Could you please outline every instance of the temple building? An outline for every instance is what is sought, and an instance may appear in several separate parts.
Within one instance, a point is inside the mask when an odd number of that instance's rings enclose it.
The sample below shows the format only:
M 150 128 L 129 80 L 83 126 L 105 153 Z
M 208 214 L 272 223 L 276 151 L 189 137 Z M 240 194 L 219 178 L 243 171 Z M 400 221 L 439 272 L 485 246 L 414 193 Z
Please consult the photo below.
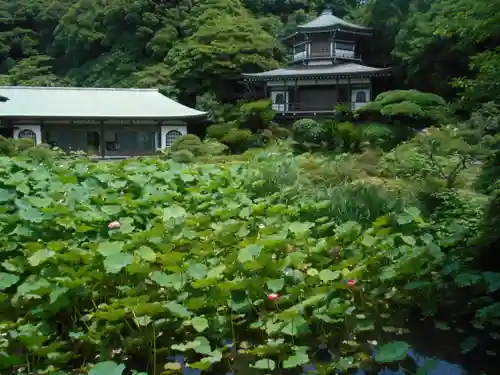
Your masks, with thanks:
M 52 87 L 0 86 L 0 125 L 0 135 L 16 139 L 31 138 L 37 144 L 45 143 L 69 151 L 83 151 L 93 158 L 100 159 L 121 159 L 134 156 L 153 155 L 160 149 L 170 147 L 176 138 L 186 134 L 190 125 L 195 127 L 204 122 L 207 113 L 185 106 L 161 94 L 157 89 L 109 88 Z
M 373 77 L 389 76 L 391 68 L 380 68 L 363 65 L 363 61 L 360 51 L 371 35 L 371 29 L 345 21 L 335 16 L 330 9 L 326 9 L 314 20 L 298 26 L 296 32 L 286 37 L 284 42 L 291 52 L 289 64 L 282 68 L 258 73 L 244 74 L 244 78 L 247 84 L 258 97 L 264 96 L 272 100 L 273 108 L 280 117 L 293 118 L 320 116 L 328 116 L 334 113 L 339 105 L 353 109 L 359 108 L 374 98 Z

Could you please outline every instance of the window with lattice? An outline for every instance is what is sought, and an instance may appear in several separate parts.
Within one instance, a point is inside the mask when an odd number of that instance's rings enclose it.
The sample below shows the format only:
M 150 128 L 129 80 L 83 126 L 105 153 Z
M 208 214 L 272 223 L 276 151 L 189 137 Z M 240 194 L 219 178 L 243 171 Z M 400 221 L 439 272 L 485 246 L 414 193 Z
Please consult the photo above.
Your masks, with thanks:
M 182 136 L 182 133 L 176 130 L 170 130 L 166 135 L 166 146 L 169 147 L 172 145 L 172 144 L 177 138 Z
M 30 129 L 23 129 L 25 130 L 21 130 L 18 134 L 18 138 L 20 139 L 27 138 L 34 139 L 32 140 L 36 141 L 36 136 L 35 132 Z
M 356 102 L 359 103 L 365 103 L 367 100 L 366 96 L 366 92 L 364 91 L 358 91 L 356 94 Z

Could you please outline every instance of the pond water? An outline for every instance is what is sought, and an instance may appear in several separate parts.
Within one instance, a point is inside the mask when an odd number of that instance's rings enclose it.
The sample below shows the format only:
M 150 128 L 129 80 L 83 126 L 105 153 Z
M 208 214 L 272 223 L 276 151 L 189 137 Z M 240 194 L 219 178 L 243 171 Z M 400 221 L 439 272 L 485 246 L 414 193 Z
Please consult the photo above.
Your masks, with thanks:
M 423 356 L 418 354 L 411 349 L 408 356 L 415 361 L 417 368 L 426 368 L 427 370 L 423 375 L 467 375 L 466 371 L 459 365 L 450 363 L 446 361 L 438 360 Z M 378 374 L 372 373 L 367 373 L 360 369 L 355 375 L 409 375 L 402 370 L 396 371 L 386 368 L 379 371 Z M 316 373 L 313 365 L 305 365 L 303 368 L 303 375 L 315 375 Z M 202 375 L 199 370 L 183 367 L 183 375 Z M 179 356 L 169 358 L 170 361 L 181 363 L 179 364 L 184 365 L 184 358 L 180 356 Z M 432 366 L 428 365 L 430 360 L 432 360 Z M 232 373 L 228 373 L 225 375 L 233 375 Z

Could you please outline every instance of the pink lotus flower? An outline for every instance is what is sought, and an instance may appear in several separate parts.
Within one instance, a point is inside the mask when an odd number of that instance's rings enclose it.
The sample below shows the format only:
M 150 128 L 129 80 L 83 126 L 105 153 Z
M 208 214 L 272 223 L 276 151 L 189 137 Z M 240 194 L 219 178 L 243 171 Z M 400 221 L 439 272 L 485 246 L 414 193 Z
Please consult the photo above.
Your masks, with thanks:
M 275 301 L 280 299 L 280 295 L 276 293 L 272 293 L 267 296 L 267 299 L 271 301 Z
M 349 287 L 353 287 L 356 286 L 357 282 L 356 280 L 352 279 L 348 280 L 347 279 L 347 284 Z
M 115 221 L 112 222 L 108 224 L 108 229 L 116 229 L 120 228 L 121 224 L 119 223 L 121 222 Z

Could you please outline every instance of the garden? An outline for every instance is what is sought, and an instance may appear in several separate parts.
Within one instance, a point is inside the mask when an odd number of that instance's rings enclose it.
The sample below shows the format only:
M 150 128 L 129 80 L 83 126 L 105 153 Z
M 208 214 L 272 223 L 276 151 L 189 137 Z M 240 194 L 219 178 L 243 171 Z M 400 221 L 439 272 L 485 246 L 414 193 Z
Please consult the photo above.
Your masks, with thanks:
M 94 162 L 82 155 L 66 154 L 43 145 L 34 147 L 23 140 L 2 140 L 0 147 L 1 254 L 0 259 L 0 367 L 9 373 L 70 375 L 173 374 L 190 369 L 216 374 L 299 374 L 311 363 L 316 374 L 353 373 L 360 368 L 371 374 L 384 367 L 403 368 L 406 374 L 426 374 L 427 368 L 417 368 L 408 355 L 413 347 L 423 350 L 416 339 L 425 324 L 445 334 L 452 332 L 455 351 L 477 358 L 492 358 L 498 343 L 500 306 L 495 299 L 500 283 L 494 260 L 495 222 L 498 218 L 497 170 L 494 148 L 498 133 L 491 126 L 499 123 L 494 107 L 486 106 L 469 120 L 416 132 L 388 147 L 381 145 L 388 137 L 372 135 L 358 142 L 342 123 L 334 125 L 336 138 L 318 139 L 331 133 L 332 124 L 301 120 L 292 127 L 290 140 L 270 139 L 265 147 L 250 147 L 240 154 L 226 155 L 224 145 L 213 139 L 203 142 L 190 135 L 176 141 L 173 152 L 109 163 Z M 178 157 L 189 149 L 187 160 Z
M 500 3 L 484 0 L 378 0 L 358 1 L 181 0 L 99 1 L 77 0 L 1 0 L 0 84 L 10 86 L 153 87 L 182 104 L 208 112 L 213 123 L 206 129 L 198 128 L 155 156 L 103 163 L 24 140 L 0 139 L 0 373 L 23 375 L 170 375 L 185 374 L 242 375 L 363 374 L 420 375 L 444 375 L 435 358 L 459 364 L 470 375 L 498 375 L 498 350 L 500 338 L 500 229 L 500 87 L 498 79 L 500 68 Z M 314 19 L 328 5 L 340 18 L 373 28 L 373 39 L 362 48 L 363 65 L 395 68 L 386 88 L 373 86 L 374 100 L 356 112 L 338 106 L 333 117 L 321 120 L 306 118 L 287 124 L 278 121 L 270 103 L 242 84 L 242 73 L 260 72 L 286 65 L 289 58 L 281 41 L 299 25 Z M 423 365 L 414 352 L 430 358 Z

